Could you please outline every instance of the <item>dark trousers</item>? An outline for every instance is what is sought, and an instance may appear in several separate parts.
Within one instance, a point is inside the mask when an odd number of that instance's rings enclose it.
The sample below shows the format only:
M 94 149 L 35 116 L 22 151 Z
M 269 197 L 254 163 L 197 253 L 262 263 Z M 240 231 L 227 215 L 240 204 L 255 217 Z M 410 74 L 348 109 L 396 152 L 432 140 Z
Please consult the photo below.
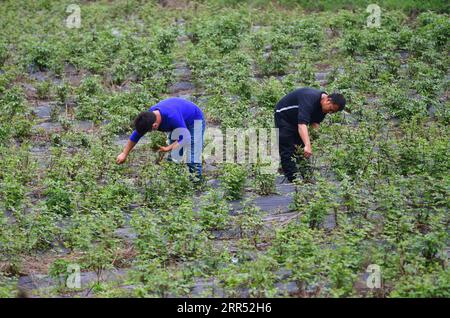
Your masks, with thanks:
M 285 121 L 279 113 L 275 113 L 275 127 L 279 129 L 278 131 L 279 145 L 279 152 L 281 164 L 285 176 L 291 183 L 295 178 L 295 176 L 298 171 L 297 165 L 299 165 L 303 157 L 296 151 L 298 147 L 304 147 L 303 141 L 301 139 L 298 132 L 298 126 L 293 126 Z

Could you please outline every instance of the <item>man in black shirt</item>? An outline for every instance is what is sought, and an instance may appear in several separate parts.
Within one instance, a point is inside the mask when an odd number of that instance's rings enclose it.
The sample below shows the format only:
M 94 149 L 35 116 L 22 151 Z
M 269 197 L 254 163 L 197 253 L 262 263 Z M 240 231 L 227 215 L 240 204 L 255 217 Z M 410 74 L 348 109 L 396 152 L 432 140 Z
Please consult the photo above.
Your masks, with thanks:
M 295 156 L 295 151 L 298 146 L 304 147 L 304 157 L 309 158 L 312 154 L 312 150 L 307 125 L 311 125 L 314 128 L 318 128 L 327 113 L 333 113 L 343 110 L 346 102 L 343 95 L 336 93 L 329 95 L 323 91 L 311 88 L 300 88 L 288 94 L 281 99 L 276 106 L 274 115 L 275 119 L 275 125 L 279 130 L 279 152 L 283 171 L 287 179 L 291 182 L 295 179 L 295 175 L 297 171 L 296 163 L 301 159 Z

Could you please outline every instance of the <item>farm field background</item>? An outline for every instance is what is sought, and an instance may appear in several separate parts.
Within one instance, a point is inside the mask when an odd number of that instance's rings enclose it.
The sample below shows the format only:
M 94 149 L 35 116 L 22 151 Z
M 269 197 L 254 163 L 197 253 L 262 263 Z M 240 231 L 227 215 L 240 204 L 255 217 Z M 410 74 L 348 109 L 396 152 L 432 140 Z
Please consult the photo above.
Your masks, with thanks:
M 124 1 L 78 1 L 81 23 L 79 29 L 66 26 L 70 1 L 9 1 L 0 2 L 0 235 L 0 297 L 15 297 L 18 293 L 30 297 L 450 297 L 449 242 L 450 131 L 449 84 L 449 4 L 445 1 L 377 1 L 381 9 L 380 27 L 367 27 L 369 1 Z M 328 116 L 317 132 L 311 131 L 314 155 L 306 178 L 288 185 L 279 174 L 262 174 L 260 165 L 230 163 L 204 164 L 205 183 L 194 186 L 184 165 L 161 161 L 153 149 L 159 138 L 155 133 L 144 136 L 123 166 L 114 162 L 133 129 L 131 123 L 136 115 L 167 96 L 179 96 L 197 103 L 207 115 L 207 128 L 272 128 L 274 106 L 283 95 L 303 85 L 342 93 L 347 99 L 346 111 Z M 69 288 L 66 283 L 78 267 L 82 275 L 80 288 Z M 371 281 L 372 269 L 381 275 Z

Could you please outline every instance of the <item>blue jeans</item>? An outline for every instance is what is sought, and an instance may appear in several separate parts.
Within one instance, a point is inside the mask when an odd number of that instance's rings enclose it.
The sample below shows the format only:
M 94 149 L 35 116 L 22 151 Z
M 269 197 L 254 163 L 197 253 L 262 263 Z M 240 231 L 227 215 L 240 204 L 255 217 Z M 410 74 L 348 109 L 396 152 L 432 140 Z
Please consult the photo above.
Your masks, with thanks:
M 179 156 L 183 156 L 183 152 L 185 147 L 187 148 L 187 158 L 186 162 L 190 172 L 195 173 L 199 179 L 202 175 L 202 154 L 204 139 L 204 134 L 206 127 L 206 121 L 203 119 L 196 119 L 193 124 L 187 127 L 190 136 L 183 136 L 183 138 L 190 137 L 190 144 L 179 148 L 173 151 L 179 151 Z M 172 139 L 172 132 L 169 135 L 169 143 L 172 144 L 175 140 Z M 171 153 L 167 159 L 172 160 Z

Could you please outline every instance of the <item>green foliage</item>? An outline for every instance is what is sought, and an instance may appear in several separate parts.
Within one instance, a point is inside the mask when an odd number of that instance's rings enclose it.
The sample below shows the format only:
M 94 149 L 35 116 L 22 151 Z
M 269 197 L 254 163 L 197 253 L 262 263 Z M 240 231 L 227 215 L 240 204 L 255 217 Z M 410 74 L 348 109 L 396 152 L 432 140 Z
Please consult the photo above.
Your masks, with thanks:
M 444 16 L 431 12 L 423 12 L 418 16 L 419 32 L 419 36 L 424 36 L 432 42 L 436 48 L 441 48 L 448 44 L 448 36 L 450 32 L 450 23 L 448 19 Z
M 235 225 L 239 232 L 241 238 L 249 239 L 256 247 L 259 242 L 262 229 L 264 224 L 262 219 L 261 212 L 260 208 L 253 204 L 247 200 L 243 202 L 243 208 L 234 218 Z
M 300 185 L 298 190 L 295 194 L 294 199 L 294 204 L 297 210 L 304 213 L 304 219 L 312 228 L 316 228 L 323 222 L 325 218 L 333 212 L 336 206 L 334 194 L 335 192 L 334 185 L 327 181 L 319 178 L 315 183 L 304 183 Z
M 172 49 L 178 34 L 178 30 L 174 28 L 170 28 L 172 29 L 164 29 L 158 32 L 157 37 L 157 42 L 158 48 L 161 52 L 162 54 L 166 54 L 170 53 Z
M 104 241 L 90 249 L 88 251 L 84 256 L 83 260 L 83 264 L 85 268 L 89 269 L 94 270 L 97 276 L 97 283 L 99 283 L 102 278 L 102 274 L 105 270 L 113 268 L 113 263 L 116 259 L 116 255 L 115 250 L 117 246 L 115 243 L 115 241 L 110 239 L 111 240 Z
M 361 55 L 371 53 L 386 51 L 390 50 L 394 48 L 394 42 L 392 33 L 386 31 L 382 29 L 374 28 L 366 28 L 362 30 L 352 30 L 348 32 L 344 35 L 342 43 L 342 47 L 346 53 L 354 55 Z
M 449 296 L 448 284 L 450 280 L 449 274 L 449 270 L 443 270 L 417 277 L 411 276 L 407 276 L 403 279 L 400 282 L 396 287 L 391 293 L 390 296 L 392 297 L 425 298 L 448 298 Z
M 249 19 L 237 14 L 228 14 L 224 13 L 224 14 L 217 15 L 215 19 L 202 20 L 193 22 L 192 26 L 193 38 L 201 44 L 206 40 L 210 44 L 214 45 L 219 49 L 221 53 L 228 53 L 232 50 L 236 49 L 240 43 L 241 40 L 244 33 L 248 30 L 249 24 Z
M 6 208 L 15 208 L 20 207 L 24 199 L 25 187 L 12 176 L 12 175 L 8 175 L 3 178 L 2 183 L 1 192 L 3 199 L 3 203 Z
M 216 230 L 225 229 L 229 222 L 229 217 L 230 207 L 226 200 L 224 199 L 222 194 L 217 191 L 212 190 L 203 197 L 202 198 L 199 211 L 199 219 L 203 227 L 208 230 Z
M 144 199 L 147 204 L 152 207 L 166 207 L 168 202 L 176 204 L 182 199 L 186 197 L 192 193 L 192 186 L 187 168 L 185 165 L 181 165 L 171 162 L 162 162 L 161 165 L 146 165 L 143 169 L 140 175 L 140 179 L 137 185 L 144 188 Z
M 71 91 L 71 87 L 70 86 L 67 82 L 64 82 L 56 86 L 56 95 L 58 99 L 58 102 L 63 105 L 65 104 L 69 95 Z
M 287 75 L 283 80 L 283 84 L 285 88 L 285 92 L 287 93 L 294 90 L 300 86 L 305 86 L 316 87 L 318 86 L 315 80 L 315 73 L 313 68 L 311 64 L 301 60 L 298 64 L 297 62 L 294 69 L 296 71 Z
M 258 65 L 260 65 L 261 70 L 261 74 L 265 76 L 278 75 L 283 75 L 287 73 L 291 55 L 288 51 L 279 49 L 281 50 L 274 50 L 269 53 L 261 54 L 258 58 Z
M 11 298 L 16 297 L 17 294 L 16 285 L 15 279 L 8 277 L 3 276 L 3 274 L 0 274 L 0 298 Z
M 42 40 L 36 39 L 26 39 L 21 43 L 21 47 L 23 51 L 23 55 L 22 57 L 23 61 L 22 64 L 25 69 L 31 68 L 31 70 L 40 71 L 45 71 L 50 70 L 56 73 L 60 73 L 62 70 L 62 47 L 58 45 L 54 45 L 50 39 Z
M 317 279 L 320 269 L 321 250 L 319 244 L 321 243 L 317 233 L 308 228 L 305 224 L 290 224 L 284 228 L 277 231 L 274 241 L 272 252 L 274 256 L 281 264 L 285 264 L 287 269 L 292 270 L 292 277 L 301 291 L 305 291 L 308 287 L 318 283 Z
M 165 146 L 167 143 L 167 136 L 165 133 L 158 131 L 154 131 L 149 134 L 150 140 L 150 147 L 153 151 L 157 151 L 161 146 Z
M 100 81 L 100 77 L 96 76 L 90 76 L 83 79 L 79 86 L 77 90 L 77 99 L 76 118 L 83 120 L 93 120 L 94 122 L 98 122 L 105 118 L 105 108 L 106 103 L 105 96 L 103 93 L 103 89 L 102 85 Z
M 206 107 L 206 113 L 210 116 L 212 120 L 220 122 L 222 127 L 231 128 L 246 127 L 246 120 L 248 119 L 249 115 L 247 111 L 249 105 L 245 102 L 241 100 L 236 100 L 231 97 L 220 94 L 220 92 L 216 92 L 210 99 L 209 97 Z
M 342 140 L 346 141 L 342 143 L 345 148 L 339 148 L 335 150 L 332 160 L 332 166 L 339 176 L 346 175 L 357 178 L 368 172 L 370 166 L 370 162 L 372 161 L 375 155 L 374 153 L 375 145 L 373 140 L 374 136 L 369 127 L 364 129 L 362 128 L 358 130 L 346 129 L 341 136 Z
M 113 94 L 108 97 L 104 97 L 105 101 L 104 118 L 109 121 L 105 128 L 108 132 L 116 134 L 117 133 L 122 133 L 129 132 L 131 124 L 135 117 L 142 111 L 148 107 L 148 103 L 153 103 L 155 101 L 147 90 L 140 85 L 135 85 L 132 92 L 122 92 Z
M 255 169 L 254 183 L 254 187 L 257 193 L 261 195 L 269 195 L 275 192 L 275 189 L 276 175 L 272 173 L 267 173 L 264 171 L 264 167 L 258 166 L 256 166 Z
M 229 200 L 236 200 L 242 197 L 244 188 L 246 182 L 247 172 L 246 168 L 244 166 L 237 164 L 227 163 L 223 165 L 220 177 L 219 178 L 221 182 L 221 186 L 225 192 L 225 197 Z
M 409 122 L 404 124 L 404 137 L 398 143 L 399 152 L 398 167 L 401 173 L 405 175 L 418 173 L 423 174 L 430 174 L 437 177 L 444 175 L 449 168 L 449 164 L 446 155 L 449 146 L 446 129 L 438 125 L 432 125 L 420 129 L 421 123 L 421 119 L 413 119 Z M 439 130 L 443 133 L 438 133 Z
M 56 259 L 49 267 L 49 268 L 48 272 L 49 276 L 57 280 L 61 287 L 64 287 L 66 281 L 70 273 L 68 271 L 68 265 L 70 264 L 67 260 L 63 259 Z
M 137 287 L 134 292 L 136 297 L 155 297 L 164 298 L 178 296 L 183 296 L 187 295 L 192 284 L 191 278 L 188 271 L 178 270 L 174 270 L 165 266 L 154 260 L 138 266 L 136 271 L 131 275 L 138 281 L 141 282 L 141 286 Z
M 262 255 L 257 260 L 246 262 L 241 266 L 231 266 L 226 268 L 221 271 L 220 276 L 223 280 L 222 284 L 225 288 L 227 295 L 231 297 L 239 295 L 239 289 L 247 289 L 249 297 L 274 297 L 277 291 L 274 285 L 276 281 L 276 277 L 275 272 L 277 268 L 277 265 L 272 258 Z
M 2 198 L 2 206 L 7 209 L 20 209 L 26 201 L 25 196 L 28 186 L 35 176 L 36 170 L 35 172 L 36 167 L 30 156 L 28 149 L 28 145 L 25 144 L 20 147 L 14 146 L 6 148 L 0 148 L 1 152 L 2 167 L 0 171 L 0 195 Z
M 37 95 L 39 98 L 40 99 L 47 99 L 51 97 L 51 91 L 52 83 L 49 81 L 45 81 L 38 83 L 36 87 L 37 91 Z
M 258 108 L 268 109 L 269 110 L 273 110 L 278 102 L 283 96 L 284 91 L 280 81 L 276 80 L 274 77 L 270 77 L 269 79 L 262 82 L 259 86 L 257 91 L 255 95 Z
M 155 257 L 166 263 L 172 260 L 187 261 L 185 260 L 195 259 L 203 254 L 206 237 L 201 228 L 200 224 L 194 221 L 195 217 L 191 203 L 187 201 L 181 201 L 176 210 L 160 210 L 155 216 L 149 210 L 141 210 L 141 214 L 134 214 L 132 223 L 138 234 L 138 238 L 136 245 L 140 251 L 140 259 L 144 261 L 155 258 Z M 148 222 L 149 217 L 153 222 Z
M 0 42 L 0 66 L 3 66 L 6 61 L 8 57 L 8 48 L 6 44 L 7 43 L 4 43 Z
M 22 140 L 30 136 L 32 123 L 31 116 L 24 97 L 23 91 L 17 86 L 14 86 L 7 90 L 0 98 L 0 143 L 3 144 L 10 142 L 10 138 L 15 138 Z M 13 121 L 15 125 L 10 125 Z
M 46 203 L 48 210 L 65 215 L 70 214 L 73 209 L 73 204 L 71 198 L 72 197 L 70 189 L 66 186 L 60 181 L 49 180 L 47 187 L 44 193 L 47 197 Z
M 426 114 L 427 109 L 427 105 L 425 100 L 421 99 L 412 98 L 408 96 L 404 89 L 394 89 L 389 90 L 382 100 L 383 107 L 384 107 L 395 117 L 409 119 L 415 115 L 422 115 Z

